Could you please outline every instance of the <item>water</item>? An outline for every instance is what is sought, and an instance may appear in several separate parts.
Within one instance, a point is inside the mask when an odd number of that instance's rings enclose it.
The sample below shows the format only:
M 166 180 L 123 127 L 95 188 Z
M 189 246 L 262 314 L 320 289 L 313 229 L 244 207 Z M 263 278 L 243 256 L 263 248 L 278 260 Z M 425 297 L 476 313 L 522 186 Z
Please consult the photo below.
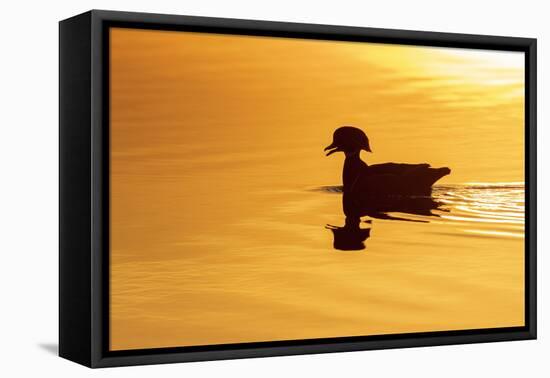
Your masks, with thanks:
M 524 238 L 525 196 L 524 185 L 516 183 L 509 184 L 500 183 L 498 184 L 477 184 L 471 185 L 437 186 L 434 191 L 434 197 L 452 209 L 452 213 L 439 215 L 443 220 L 460 227 L 463 232 L 471 234 L 508 238 Z
M 209 231 L 190 233 L 180 228 L 174 238 L 163 231 L 138 237 L 148 254 L 113 250 L 112 283 L 112 349 L 214 344 L 462 329 L 514 326 L 523 324 L 523 230 L 524 188 L 521 183 L 445 185 L 434 187 L 433 198 L 442 205 L 430 215 L 389 213 L 393 220 L 364 217 L 358 228 L 369 231 L 362 250 L 344 251 L 334 248 L 334 227 L 344 227 L 345 219 L 341 211 L 341 189 L 337 186 L 261 192 L 261 197 L 271 205 L 250 218 L 245 216 L 221 219 L 194 217 L 197 223 L 205 222 L 214 227 Z M 165 228 L 170 228 L 172 216 L 165 210 Z M 148 247 L 149 238 L 154 239 L 157 249 Z M 178 201 L 169 201 L 173 211 Z M 242 214 L 250 213 L 243 207 Z
M 524 178 L 524 53 L 376 44 L 124 29 L 111 31 L 110 78 L 111 215 L 110 230 L 110 317 L 112 350 L 161 347 L 514 326 L 524 324 L 524 291 L 523 186 L 515 182 Z M 424 163 L 453 169 L 434 190 L 434 199 L 440 203 L 430 214 L 422 211 L 378 213 L 362 218 L 360 224 L 345 220 L 339 188 L 328 186 L 341 182 L 343 155 L 324 156 L 323 148 L 331 143 L 333 130 L 344 124 L 356 125 L 368 134 L 373 152 L 361 157 L 370 164 L 390 162 Z M 431 205 L 424 200 L 415 210 Z M 474 181 L 494 184 L 461 184 Z

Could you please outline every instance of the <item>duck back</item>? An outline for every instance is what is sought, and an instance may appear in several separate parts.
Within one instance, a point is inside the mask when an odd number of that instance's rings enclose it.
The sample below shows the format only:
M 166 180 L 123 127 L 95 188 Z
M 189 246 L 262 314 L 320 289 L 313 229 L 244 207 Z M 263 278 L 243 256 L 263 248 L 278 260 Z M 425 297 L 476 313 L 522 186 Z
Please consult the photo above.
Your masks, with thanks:
M 434 168 L 425 163 L 419 164 L 387 163 L 367 166 L 366 164 L 358 171 L 353 184 L 348 192 L 357 195 L 386 196 L 390 195 L 419 196 L 424 196 L 431 195 L 431 189 L 433 184 L 446 175 L 450 174 L 450 169 L 446 167 L 440 168 Z

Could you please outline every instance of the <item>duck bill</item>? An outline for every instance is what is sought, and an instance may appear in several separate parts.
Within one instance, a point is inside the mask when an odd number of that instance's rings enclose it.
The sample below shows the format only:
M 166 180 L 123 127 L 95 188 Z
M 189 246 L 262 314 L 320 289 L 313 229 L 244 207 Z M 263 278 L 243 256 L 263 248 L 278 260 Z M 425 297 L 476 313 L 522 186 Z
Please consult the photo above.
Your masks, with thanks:
M 325 148 L 324 147 L 324 151 L 329 151 L 326 154 L 326 156 L 330 156 L 332 154 L 336 152 L 341 151 L 340 148 L 333 143 Z
M 372 153 L 368 139 L 367 140 L 365 144 L 364 143 L 363 150 L 365 150 L 366 152 L 370 152 Z

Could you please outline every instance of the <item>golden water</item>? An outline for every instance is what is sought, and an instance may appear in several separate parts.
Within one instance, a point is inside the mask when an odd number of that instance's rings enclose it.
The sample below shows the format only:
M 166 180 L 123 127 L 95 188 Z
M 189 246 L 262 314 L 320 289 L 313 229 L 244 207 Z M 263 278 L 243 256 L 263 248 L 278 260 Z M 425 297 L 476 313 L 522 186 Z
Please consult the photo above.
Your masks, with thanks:
M 114 29 L 111 38 L 111 346 L 112 350 L 432 331 L 518 326 L 524 325 L 523 68 L 514 54 L 383 45 Z M 443 204 L 432 216 L 393 214 L 403 220 L 364 219 L 361 228 L 372 228 L 363 250 L 343 252 L 333 248 L 333 231 L 326 226 L 344 226 L 339 189 L 343 159 L 339 154 L 325 158 L 322 149 L 330 143 L 333 129 L 350 122 L 368 132 L 374 153 L 361 156 L 369 163 L 392 161 L 449 166 L 453 172 L 438 183 L 433 196 Z
M 325 224 L 344 225 L 340 194 L 310 188 L 247 190 L 172 178 L 173 191 L 157 192 L 153 183 L 140 182 L 140 201 L 146 204 L 137 207 L 127 223 L 112 225 L 132 240 L 116 240 L 127 248 L 113 250 L 112 273 L 112 347 L 118 349 L 227 343 L 496 327 L 519 326 L 524 323 L 523 290 L 523 186 L 517 184 L 492 186 L 449 185 L 435 188 L 433 197 L 445 203 L 432 217 L 402 214 L 392 214 L 410 220 L 421 220 L 429 223 L 375 219 L 360 226 L 372 229 L 363 251 L 345 252 L 333 249 L 332 233 Z M 186 191 L 193 192 L 193 205 L 186 202 Z M 220 189 L 231 194 L 217 196 Z

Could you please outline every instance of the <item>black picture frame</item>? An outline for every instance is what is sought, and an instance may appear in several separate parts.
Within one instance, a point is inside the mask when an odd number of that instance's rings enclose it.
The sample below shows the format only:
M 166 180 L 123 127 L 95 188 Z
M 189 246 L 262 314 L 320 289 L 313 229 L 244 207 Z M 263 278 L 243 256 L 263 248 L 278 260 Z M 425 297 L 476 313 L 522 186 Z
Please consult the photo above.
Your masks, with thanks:
M 479 35 L 459 34 L 261 21 L 93 10 L 59 22 L 59 75 L 60 179 L 59 288 L 59 356 L 90 367 L 102 367 L 318 353 L 531 339 L 536 339 L 536 59 L 536 39 Z M 526 189 L 525 238 L 525 327 L 520 327 L 318 339 L 117 351 L 108 351 L 109 324 L 108 320 L 109 300 L 109 155 L 108 30 L 113 26 L 149 29 L 332 40 L 374 42 L 397 44 L 517 51 L 525 52 L 525 185 Z

